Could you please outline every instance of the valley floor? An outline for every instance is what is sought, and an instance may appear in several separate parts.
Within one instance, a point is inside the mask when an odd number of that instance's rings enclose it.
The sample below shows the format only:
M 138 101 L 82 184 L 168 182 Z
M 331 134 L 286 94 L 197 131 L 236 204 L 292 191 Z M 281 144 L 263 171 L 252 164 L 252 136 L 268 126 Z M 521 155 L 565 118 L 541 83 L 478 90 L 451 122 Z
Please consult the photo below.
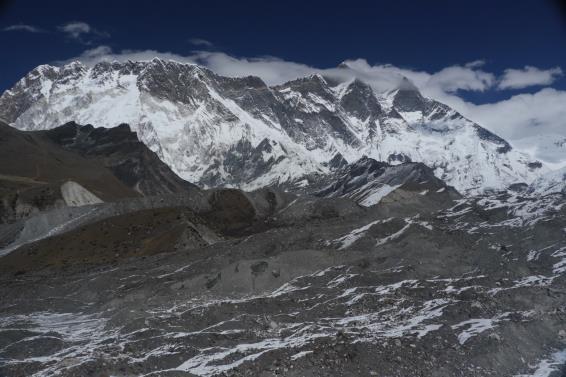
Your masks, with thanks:
M 104 209 L 112 204 L 96 205 L 89 209 L 105 214 L 44 239 L 23 245 L 0 258 L 0 376 L 493 376 L 559 376 L 566 364 L 566 268 L 565 213 L 560 203 L 547 212 L 530 212 L 526 202 L 521 218 L 516 208 L 486 200 L 461 199 L 440 210 L 414 212 L 401 203 L 384 203 L 367 209 L 341 199 L 294 198 L 266 193 L 246 196 L 228 190 L 217 193 L 212 208 L 204 209 L 195 203 L 178 206 L 139 201 L 135 208 Z M 248 213 L 251 202 L 256 213 Z

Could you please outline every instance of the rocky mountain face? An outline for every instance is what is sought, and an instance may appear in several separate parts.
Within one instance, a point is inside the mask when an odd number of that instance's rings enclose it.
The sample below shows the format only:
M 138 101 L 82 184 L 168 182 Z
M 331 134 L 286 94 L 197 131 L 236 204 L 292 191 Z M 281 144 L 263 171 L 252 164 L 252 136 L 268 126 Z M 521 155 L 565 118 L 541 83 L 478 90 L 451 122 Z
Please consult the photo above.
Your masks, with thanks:
M 71 122 L 62 126 L 43 132 L 47 137 L 62 148 L 76 153 L 88 159 L 98 161 L 129 187 L 145 196 L 176 193 L 180 193 L 196 187 L 190 183 L 180 178 L 137 138 L 136 133 L 131 131 L 129 125 L 123 124 L 113 128 L 96 128 L 91 125 L 83 126 Z
M 195 65 L 155 59 L 147 62 L 102 62 L 91 68 L 76 62 L 61 67 L 39 66 L 0 97 L 0 116 L 15 127 L 24 130 L 50 129 L 70 121 L 110 128 L 126 122 L 143 142 L 183 179 L 205 187 L 232 186 L 249 189 L 266 186 L 289 185 L 302 181 L 306 175 L 331 173 L 332 163 L 339 157 L 351 164 L 364 156 L 388 163 L 421 162 L 433 169 L 435 175 L 461 192 L 480 192 L 487 188 L 502 189 L 516 182 L 530 182 L 546 168 L 513 149 L 508 143 L 439 102 L 423 97 L 407 79 L 394 91 L 376 94 L 369 86 L 358 80 L 338 83 L 316 74 L 270 88 L 258 77 L 227 78 Z
M 318 184 L 322 183 L 326 186 L 314 192 L 314 195 L 322 197 L 347 197 L 352 199 L 363 206 L 369 207 L 377 204 L 383 199 L 390 201 L 396 196 L 400 196 L 407 200 L 407 195 L 418 195 L 422 197 L 440 194 L 448 200 L 460 198 L 460 194 L 453 188 L 447 185 L 435 176 L 433 171 L 422 163 L 405 163 L 398 165 L 392 165 L 364 157 L 355 163 L 347 165 L 322 179 Z
M 139 195 L 122 182 L 102 165 L 61 148 L 39 132 L 22 132 L 0 122 L 0 223 L 11 222 L 42 211 L 63 206 L 73 206 L 119 200 Z
M 187 192 L 196 188 L 173 173 L 156 155 L 137 139 L 136 134 L 125 125 L 110 129 L 96 128 L 89 126 L 81 127 L 73 122 L 47 131 L 20 131 L 0 122 L 0 223 L 12 222 L 46 210 L 68 206 L 76 206 L 121 200 L 134 197 Z

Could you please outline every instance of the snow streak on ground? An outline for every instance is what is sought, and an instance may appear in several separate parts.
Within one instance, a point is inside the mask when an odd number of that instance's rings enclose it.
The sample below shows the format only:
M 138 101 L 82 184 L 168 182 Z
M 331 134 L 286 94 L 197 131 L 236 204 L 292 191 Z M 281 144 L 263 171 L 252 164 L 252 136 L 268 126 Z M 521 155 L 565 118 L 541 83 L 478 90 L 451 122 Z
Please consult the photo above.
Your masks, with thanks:
M 444 315 L 446 310 L 459 303 L 458 293 L 470 289 L 486 295 L 489 287 L 481 285 L 487 280 L 482 276 L 450 279 L 404 280 L 376 285 L 368 285 L 363 282 L 383 280 L 379 276 L 388 276 L 387 281 L 395 278 L 387 271 L 367 271 L 362 274 L 354 274 L 348 266 L 335 266 L 307 275 L 298 277 L 276 290 L 260 295 L 230 299 L 216 299 L 205 297 L 187 302 L 177 302 L 173 305 L 148 309 L 144 320 L 138 324 L 116 328 L 109 325 L 109 320 L 97 316 L 65 313 L 38 313 L 31 316 L 0 317 L 0 333 L 21 332 L 21 342 L 56 342 L 57 346 L 47 343 L 42 353 L 26 357 L 10 356 L 11 344 L 0 350 L 3 363 L 45 363 L 50 366 L 33 376 L 39 377 L 55 374 L 67 368 L 101 358 L 142 365 L 160 360 L 166 365 L 147 375 L 155 376 L 164 371 L 185 371 L 201 376 L 215 376 L 276 352 L 283 352 L 291 361 L 310 356 L 319 344 L 334 340 L 338 333 L 356 343 L 378 344 L 385 339 L 409 339 L 413 342 L 425 342 L 428 335 L 448 326 L 463 345 L 505 323 L 510 313 L 501 313 L 489 318 L 467 320 Z M 214 322 L 204 326 L 195 324 L 195 318 L 215 318 Z M 203 337 L 216 340 L 217 346 L 199 346 Z M 251 314 L 246 308 L 263 306 L 263 314 Z M 428 298 L 421 297 L 423 290 L 432 293 Z M 124 347 L 130 349 L 129 356 L 121 353 Z M 526 318 L 529 313 L 513 313 Z M 289 303 L 282 307 L 277 302 Z

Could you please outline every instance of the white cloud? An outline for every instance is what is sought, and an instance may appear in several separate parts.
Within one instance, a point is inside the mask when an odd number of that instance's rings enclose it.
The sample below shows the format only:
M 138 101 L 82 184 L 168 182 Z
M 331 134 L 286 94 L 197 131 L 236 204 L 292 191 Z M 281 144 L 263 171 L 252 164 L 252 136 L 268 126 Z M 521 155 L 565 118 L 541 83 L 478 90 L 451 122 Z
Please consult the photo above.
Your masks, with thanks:
M 64 33 L 69 37 L 82 43 L 88 44 L 92 43 L 90 41 L 85 39 L 85 36 L 105 37 L 109 37 L 108 33 L 96 29 L 87 23 L 83 22 L 75 21 L 73 22 L 69 22 L 58 27 L 58 31 L 59 30 Z
M 148 61 L 156 57 L 168 60 L 173 60 L 185 63 L 194 63 L 194 60 L 189 57 L 181 56 L 177 54 L 165 52 L 161 52 L 154 50 L 123 50 L 117 54 L 108 46 L 102 45 L 91 49 L 85 50 L 80 56 L 57 62 L 57 64 L 65 64 L 71 61 L 77 60 L 86 65 L 91 66 L 102 61 L 117 61 L 122 62 L 130 60 L 133 61 Z
M 551 88 L 544 88 L 532 94 L 526 93 L 515 95 L 505 100 L 492 103 L 478 105 L 465 101 L 459 97 L 440 93 L 436 95 L 426 94 L 452 107 L 468 118 L 497 134 L 507 140 L 516 148 L 530 155 L 535 159 L 539 159 L 548 163 L 551 168 L 566 166 L 566 149 L 555 146 L 553 140 L 557 142 L 566 138 L 566 91 L 558 90 Z
M 370 84 L 376 91 L 381 92 L 394 89 L 403 77 L 407 77 L 423 90 L 436 91 L 449 93 L 461 90 L 477 90 L 482 91 L 490 87 L 494 81 L 494 76 L 479 69 L 477 62 L 473 62 L 471 66 L 452 66 L 435 73 L 429 73 L 406 68 L 400 68 L 389 64 L 371 65 L 364 59 L 346 60 L 340 67 L 326 68 L 318 68 L 299 63 L 287 61 L 271 56 L 265 56 L 252 58 L 234 57 L 222 52 L 199 51 L 186 55 L 181 55 L 169 52 L 162 52 L 154 50 L 123 50 L 117 53 L 113 52 L 109 46 L 100 46 L 93 49 L 88 50 L 79 56 L 69 60 L 79 60 L 86 64 L 91 65 L 104 60 L 115 60 L 119 61 L 136 60 L 147 61 L 155 57 L 202 65 L 221 75 L 233 77 L 252 75 L 259 76 L 269 85 L 275 85 L 314 73 L 319 73 L 340 80 L 347 80 L 355 77 Z
M 76 59 L 87 65 L 93 65 L 101 61 L 148 61 L 156 57 L 186 63 L 198 64 L 206 67 L 221 75 L 233 77 L 253 75 L 261 77 L 268 85 L 276 85 L 300 77 L 320 71 L 307 65 L 285 61 L 271 57 L 249 58 L 236 58 L 221 52 L 198 51 L 186 56 L 173 53 L 153 50 L 126 50 L 116 53 L 108 46 L 100 46 L 87 50 L 77 57 L 60 62 L 62 64 Z
M 213 47 L 213 43 L 205 39 L 199 38 L 191 38 L 188 40 L 190 44 L 197 46 L 209 47 Z
M 463 112 L 475 121 L 497 131 L 502 136 L 511 140 L 546 133 L 566 135 L 566 92 L 550 88 L 545 88 L 533 94 L 520 94 L 499 102 L 488 104 L 479 105 L 467 104 Z
M 68 34 L 70 37 L 75 38 L 75 39 L 80 37 L 81 35 L 90 33 L 92 29 L 90 25 L 84 22 L 70 22 L 68 23 L 60 26 L 59 29 L 64 32 Z
M 479 59 L 465 64 L 466 67 L 471 68 L 478 68 L 483 66 L 486 64 L 485 60 Z
M 559 77 L 563 74 L 561 67 L 556 67 L 545 70 L 530 66 L 526 66 L 522 69 L 506 69 L 498 85 L 498 89 L 522 89 L 530 86 L 543 85 L 550 85 Z
M 35 26 L 24 24 L 14 24 L 16 25 L 11 25 L 6 27 L 1 30 L 6 31 L 23 31 L 33 33 L 42 33 L 46 31 L 36 26 Z
M 365 59 L 347 60 L 337 68 L 318 68 L 273 57 L 240 58 L 231 56 L 221 52 L 198 51 L 185 56 L 168 52 L 149 50 L 140 51 L 124 50 L 116 54 L 107 45 L 85 51 L 78 59 L 89 66 L 103 60 L 150 60 L 155 57 L 202 65 L 221 75 L 233 77 L 252 75 L 259 76 L 269 85 L 275 85 L 314 73 L 319 73 L 337 80 L 347 80 L 355 77 L 370 84 L 378 93 L 394 89 L 403 77 L 409 78 L 425 95 L 447 104 L 469 118 L 511 142 L 541 134 L 566 135 L 566 91 L 544 88 L 533 94 L 518 94 L 506 100 L 487 104 L 478 105 L 465 101 L 459 91 L 473 91 L 480 92 L 498 89 L 505 80 L 512 76 L 516 85 L 519 81 L 516 74 L 509 75 L 510 70 L 506 70 L 501 80 L 493 73 L 487 72 L 483 61 L 479 60 L 467 64 L 450 66 L 435 72 L 429 72 L 385 64 L 370 65 Z M 520 72 L 548 72 L 531 67 Z M 555 76 L 561 71 L 559 67 L 552 70 Z
M 72 60 L 78 60 L 88 65 L 93 65 L 101 61 L 106 60 L 116 60 L 111 58 L 112 54 L 112 50 L 110 47 L 102 45 L 91 49 L 85 50 L 79 57 L 60 62 L 60 64 L 64 64 Z
M 189 58 L 194 62 L 207 67 L 219 74 L 232 77 L 245 76 L 252 75 L 261 77 L 268 85 L 275 85 L 321 71 L 303 64 L 285 61 L 274 57 L 244 58 L 236 58 L 220 52 L 197 52 Z
M 431 75 L 426 85 L 427 86 L 435 88 L 439 88 L 443 91 L 449 93 L 453 93 L 459 90 L 478 91 L 484 91 L 490 88 L 495 81 L 495 75 L 478 69 L 477 66 L 454 66 L 445 68 Z

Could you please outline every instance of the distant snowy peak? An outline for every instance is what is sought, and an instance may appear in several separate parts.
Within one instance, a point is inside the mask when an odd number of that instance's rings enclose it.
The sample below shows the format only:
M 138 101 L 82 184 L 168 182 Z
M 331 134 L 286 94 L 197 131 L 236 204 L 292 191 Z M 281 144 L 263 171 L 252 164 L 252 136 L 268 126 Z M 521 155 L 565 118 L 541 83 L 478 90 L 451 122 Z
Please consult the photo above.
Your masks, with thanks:
M 396 109 L 401 112 L 410 112 L 421 111 L 425 109 L 429 106 L 429 101 L 424 97 L 422 95 L 417 87 L 411 81 L 404 77 L 397 88 L 390 94 L 393 99 L 393 104 Z
M 443 104 L 423 96 L 409 80 L 403 80 L 397 89 L 388 93 L 375 93 L 369 85 L 357 79 L 340 82 L 316 74 L 271 87 L 267 86 L 260 78 L 251 76 L 236 78 L 223 77 L 202 66 L 157 59 L 140 62 L 102 62 L 90 67 L 75 61 L 61 67 L 41 66 L 33 70 L 0 97 L 0 116 L 17 128 L 31 130 L 54 128 L 69 121 L 106 127 L 127 123 L 152 150 L 181 177 L 204 186 L 235 186 L 247 189 L 298 181 L 308 174 L 330 174 L 336 155 L 348 163 L 365 156 L 388 163 L 421 162 L 432 168 L 436 176 L 463 192 L 475 192 L 490 188 L 504 188 L 513 183 L 530 182 L 544 169 L 510 147 L 508 143 Z
M 508 152 L 512 149 L 509 143 L 486 129 L 465 118 L 464 116 L 448 106 L 432 99 L 424 97 L 413 83 L 406 78 L 403 78 L 398 88 L 387 94 L 393 106 L 408 123 L 414 126 L 421 126 L 437 132 L 453 131 L 463 128 L 470 128 L 474 129 L 480 139 L 489 142 L 499 145 L 499 152 L 504 153 Z

